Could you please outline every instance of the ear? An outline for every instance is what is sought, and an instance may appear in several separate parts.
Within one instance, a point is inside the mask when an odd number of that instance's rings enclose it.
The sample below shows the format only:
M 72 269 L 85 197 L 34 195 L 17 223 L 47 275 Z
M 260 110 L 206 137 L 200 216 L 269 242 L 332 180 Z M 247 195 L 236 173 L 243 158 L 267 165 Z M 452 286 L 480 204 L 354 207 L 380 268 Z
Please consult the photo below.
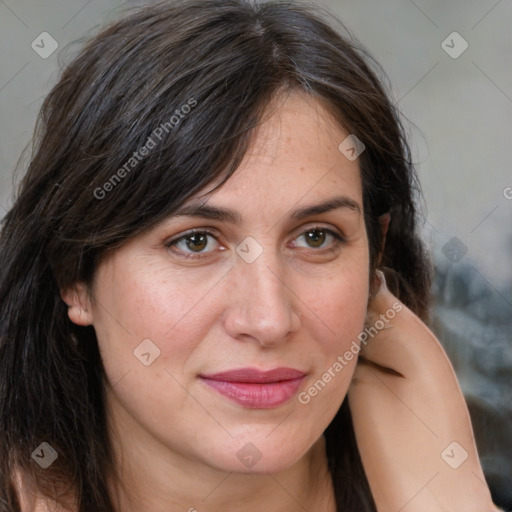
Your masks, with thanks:
M 378 218 L 379 223 L 381 228 L 382 238 L 381 246 L 379 252 L 377 259 L 377 266 L 380 265 L 386 242 L 386 237 L 389 227 L 391 219 L 391 216 L 389 212 L 381 215 Z
M 92 309 L 92 305 L 86 285 L 83 283 L 77 283 L 67 290 L 61 290 L 61 296 L 63 300 L 68 306 L 68 315 L 71 321 L 76 324 L 82 326 L 86 326 L 91 325 L 93 320 Z

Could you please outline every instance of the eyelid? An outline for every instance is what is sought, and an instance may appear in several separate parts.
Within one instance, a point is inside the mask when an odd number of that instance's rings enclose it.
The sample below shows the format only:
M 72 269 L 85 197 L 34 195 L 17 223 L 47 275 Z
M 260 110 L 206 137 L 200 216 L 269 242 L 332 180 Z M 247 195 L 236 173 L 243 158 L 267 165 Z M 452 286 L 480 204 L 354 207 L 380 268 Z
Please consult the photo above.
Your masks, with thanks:
M 322 231 L 326 233 L 334 238 L 334 242 L 324 247 L 317 248 L 301 246 L 297 248 L 307 251 L 320 254 L 323 252 L 336 250 L 342 244 L 347 243 L 346 237 L 342 233 L 330 228 L 320 225 L 315 225 L 301 230 L 296 237 L 292 238 L 293 243 L 297 243 L 295 241 L 306 233 L 310 231 Z
M 299 247 L 304 250 L 309 250 L 315 253 L 321 253 L 321 252 L 335 249 L 335 246 L 346 242 L 346 237 L 338 228 L 328 227 L 319 223 L 314 223 L 301 226 L 299 231 L 294 234 L 292 238 L 292 242 L 309 231 L 320 230 L 328 233 L 335 239 L 335 243 L 329 246 L 320 248 L 315 248 Z M 218 237 L 214 229 L 207 227 L 201 227 L 188 230 L 166 241 L 164 244 L 167 249 L 171 249 L 175 245 L 184 239 L 195 234 L 205 234 L 213 238 L 220 244 Z M 178 249 L 177 251 L 183 255 L 180 257 L 191 259 L 198 259 L 206 257 L 206 255 L 215 251 L 196 252 L 198 253 L 183 251 Z
M 193 228 L 165 241 L 164 244 L 167 248 L 187 237 L 192 236 L 195 234 L 206 234 L 214 238 L 218 241 L 218 237 L 214 231 L 210 228 L 205 227 L 203 228 Z
M 306 232 L 316 230 L 322 230 L 330 233 L 339 238 L 345 240 L 345 236 L 343 232 L 338 228 L 331 225 L 324 224 L 320 222 L 313 222 L 305 225 L 302 225 L 293 237 L 293 239 L 299 238 L 297 237 L 302 235 Z
M 313 230 L 324 230 L 336 235 L 341 239 L 345 240 L 345 236 L 339 228 L 329 227 L 320 223 L 314 223 L 314 222 L 308 225 L 303 225 L 296 231 L 292 238 L 293 240 L 308 231 Z M 218 240 L 218 236 L 215 231 L 217 229 L 206 226 L 205 227 L 193 228 L 165 241 L 165 245 L 168 246 L 179 241 L 184 238 L 198 233 L 203 234 L 208 234 Z

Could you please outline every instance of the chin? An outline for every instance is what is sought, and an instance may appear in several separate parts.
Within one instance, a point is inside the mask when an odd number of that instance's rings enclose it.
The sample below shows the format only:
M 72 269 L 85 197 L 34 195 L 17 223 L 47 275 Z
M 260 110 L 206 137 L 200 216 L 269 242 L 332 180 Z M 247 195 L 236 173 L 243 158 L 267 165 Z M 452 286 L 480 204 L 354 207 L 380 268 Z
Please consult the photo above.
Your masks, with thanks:
M 222 471 L 257 475 L 271 473 L 277 473 L 288 469 L 298 462 L 311 447 L 314 443 L 305 445 L 301 451 L 296 438 L 291 435 L 284 439 L 266 439 L 263 434 L 258 440 L 251 441 L 247 437 L 242 441 L 232 441 L 214 456 L 209 463 Z

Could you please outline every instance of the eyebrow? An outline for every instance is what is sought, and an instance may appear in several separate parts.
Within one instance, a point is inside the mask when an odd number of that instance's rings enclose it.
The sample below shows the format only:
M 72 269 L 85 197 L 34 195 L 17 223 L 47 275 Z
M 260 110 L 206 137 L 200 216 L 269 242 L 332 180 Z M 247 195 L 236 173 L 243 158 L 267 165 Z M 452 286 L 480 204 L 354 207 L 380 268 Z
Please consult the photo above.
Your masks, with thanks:
M 215 206 L 207 205 L 203 203 L 186 205 L 178 209 L 171 217 L 180 216 L 185 216 L 198 217 L 228 222 L 238 225 L 242 224 L 242 217 L 238 211 Z M 346 196 L 336 196 L 320 203 L 306 206 L 297 209 L 291 214 L 291 218 L 295 220 L 301 220 L 308 217 L 328 212 L 334 210 L 344 208 L 352 210 L 361 214 L 362 210 L 358 202 Z

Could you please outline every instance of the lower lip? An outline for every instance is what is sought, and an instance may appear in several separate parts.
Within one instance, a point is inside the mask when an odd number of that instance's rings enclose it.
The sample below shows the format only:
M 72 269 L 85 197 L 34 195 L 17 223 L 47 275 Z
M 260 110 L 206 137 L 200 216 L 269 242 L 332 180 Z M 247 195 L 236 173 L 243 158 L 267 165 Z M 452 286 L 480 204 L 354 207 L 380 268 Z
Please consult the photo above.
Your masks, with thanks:
M 305 377 L 298 378 L 284 381 L 268 383 L 264 384 L 213 380 L 205 378 L 201 378 L 206 384 L 218 392 L 236 402 L 248 408 L 267 409 L 276 407 L 288 401 L 298 390 Z

